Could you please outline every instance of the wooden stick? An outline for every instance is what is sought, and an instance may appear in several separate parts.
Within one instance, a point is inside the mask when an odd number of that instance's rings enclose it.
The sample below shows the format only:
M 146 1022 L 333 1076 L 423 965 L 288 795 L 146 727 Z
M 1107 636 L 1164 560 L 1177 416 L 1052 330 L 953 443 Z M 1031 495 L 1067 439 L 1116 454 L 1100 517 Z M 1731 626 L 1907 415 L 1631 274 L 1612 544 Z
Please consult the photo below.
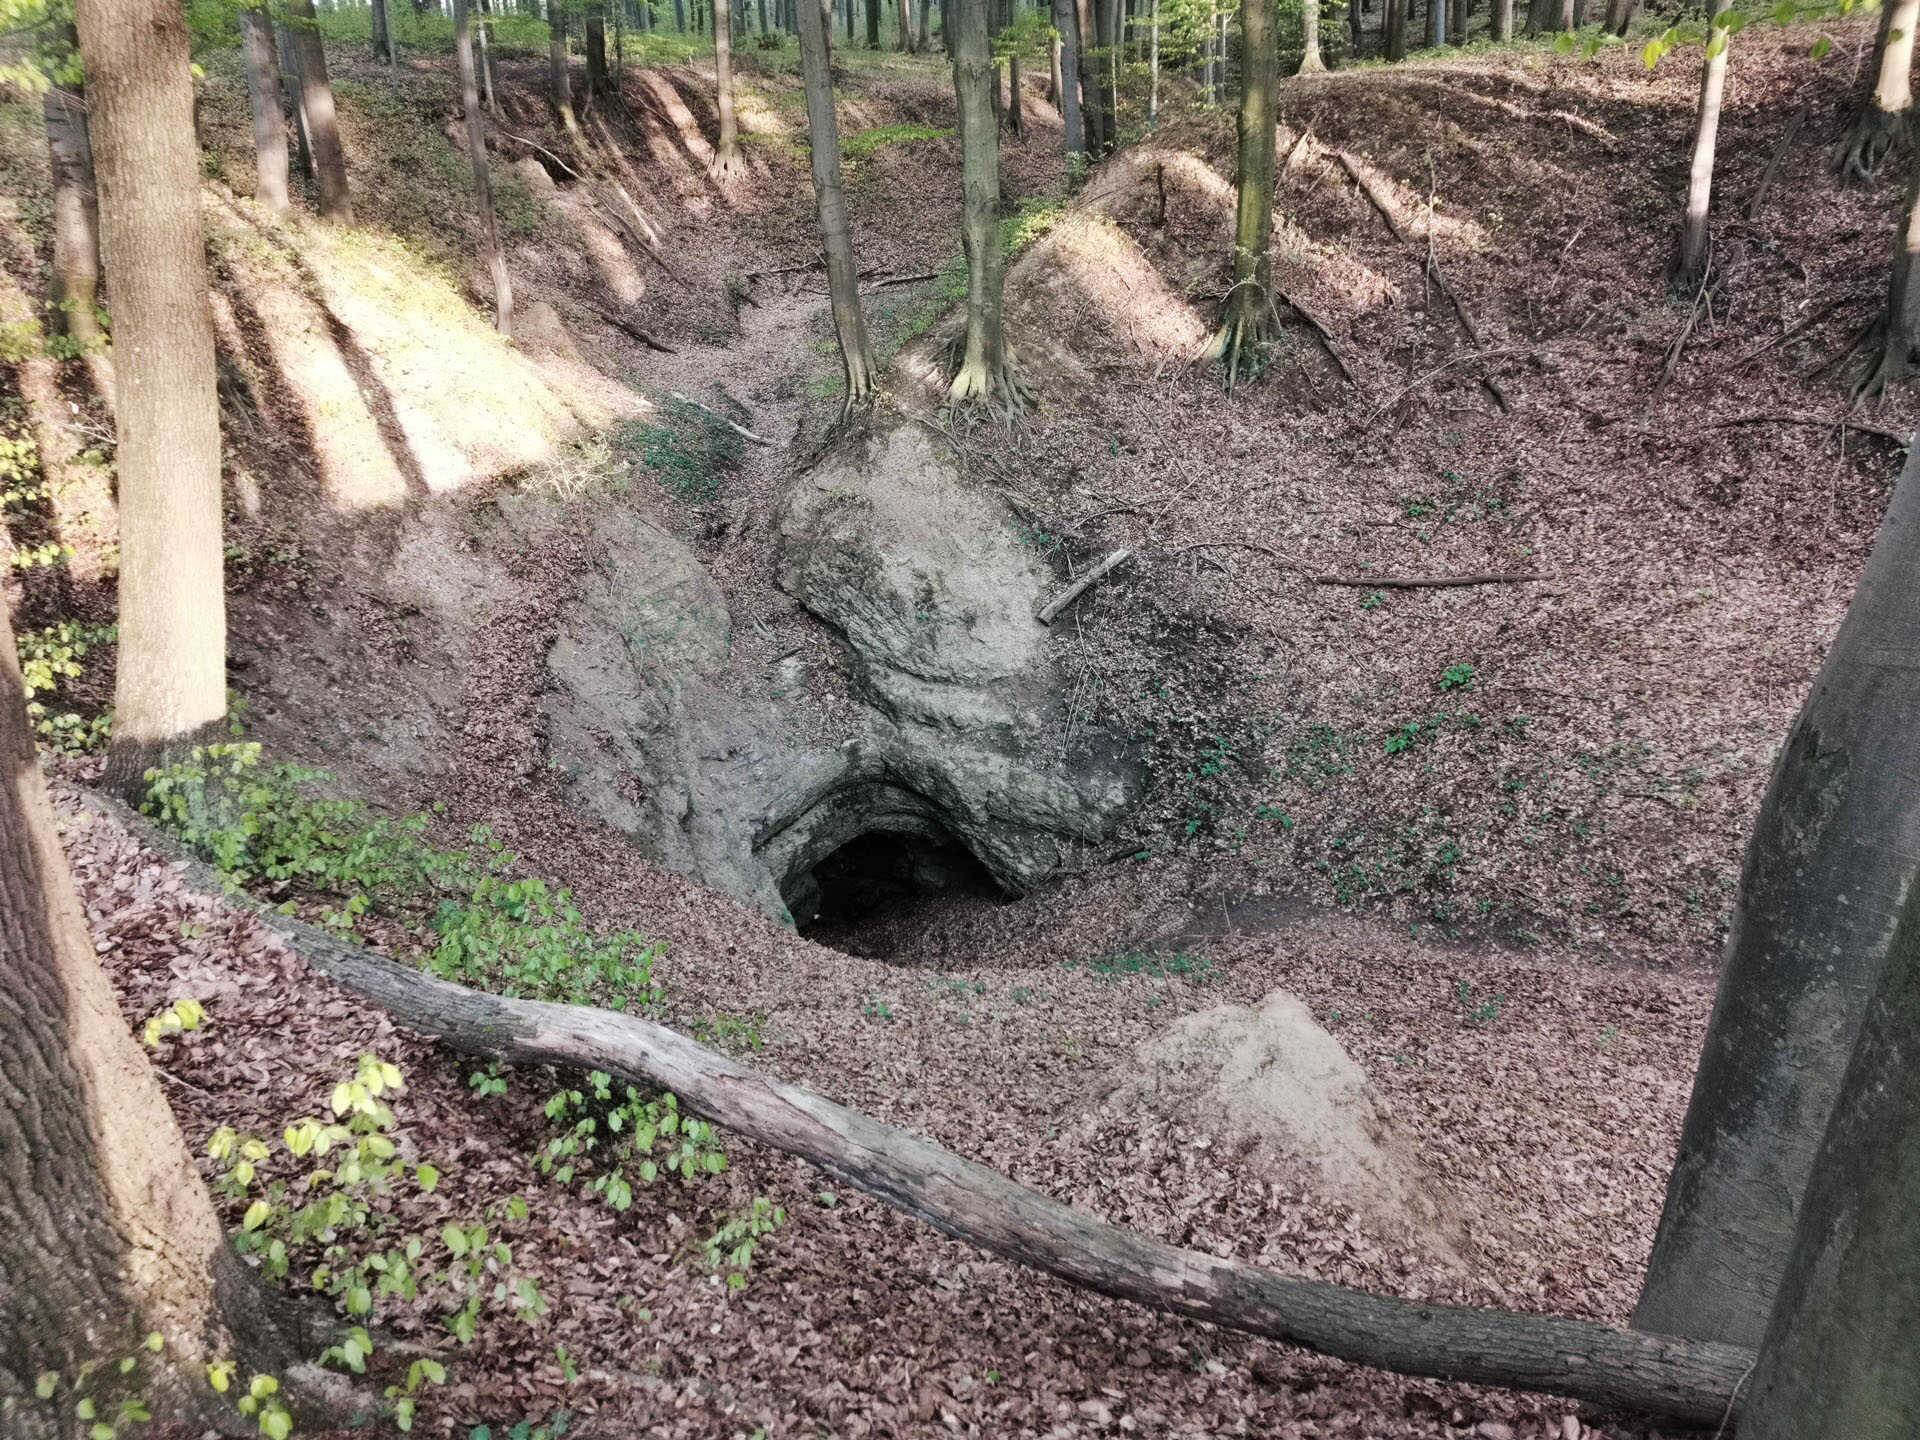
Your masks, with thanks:
M 905 275 L 885 276 L 872 282 L 867 288 L 876 289 L 894 285 L 937 279 L 942 272 L 934 271 Z
M 506 131 L 502 128 L 495 126 L 496 133 L 506 140 L 520 144 L 549 158 L 569 176 L 577 180 L 582 178 L 581 174 L 554 152 L 537 143 Z
M 1736 371 L 1746 367 L 1761 356 L 1782 345 L 1824 320 L 1841 308 L 1870 299 L 1878 300 L 1882 296 L 1877 292 L 1862 292 L 1835 300 L 1821 307 L 1774 338 L 1763 343 L 1739 357 L 1731 368 Z
M 1509 346 L 1488 350 L 1474 350 L 1457 355 L 1413 381 L 1371 412 L 1362 423 L 1368 423 L 1390 410 L 1409 394 L 1455 366 L 1469 362 L 1506 354 L 1531 352 L 1534 347 L 1518 346 Z
M 1670 1419 L 1710 1424 L 1733 1412 L 1754 1353 L 1745 1347 L 1661 1336 L 1581 1320 L 1380 1296 L 1171 1245 L 1080 1212 L 921 1137 L 769 1076 L 646 1019 L 596 1008 L 501 997 L 468 989 L 355 946 L 240 892 L 226 901 L 252 913 L 311 968 L 387 1010 L 401 1025 L 461 1052 L 514 1064 L 603 1071 L 627 1083 L 674 1094 L 682 1109 L 798 1158 L 969 1245 L 1091 1291 L 1398 1373 L 1548 1392 Z M 164 856 L 183 858 L 182 846 L 120 803 L 82 790 L 82 802 Z M 217 895 L 226 889 L 220 874 L 188 857 L 182 865 L 187 885 Z
M 679 354 L 678 349 L 654 337 L 650 333 L 605 307 L 589 302 L 591 308 L 609 324 L 633 337 L 655 351 L 668 354 Z
M 1553 577 L 1537 573 L 1496 574 L 1487 573 L 1460 576 L 1426 577 L 1389 576 L 1373 577 L 1350 577 L 1331 575 L 1316 575 L 1310 580 L 1313 584 L 1362 588 L 1443 588 L 1522 583 L 1547 580 Z
M 1668 350 L 1660 377 L 1655 387 L 1656 393 L 1673 379 L 1685 344 L 1694 328 L 1715 267 L 1710 259 L 1704 269 L 1685 323 Z
M 1812 108 L 1812 101 L 1808 100 L 1793 118 L 1784 136 L 1774 150 L 1748 203 L 1746 211 L 1748 220 L 1757 220 L 1765 198 L 1774 181 L 1787 150 L 1791 148 Z
M 1327 353 L 1349 385 L 1356 385 L 1356 381 L 1327 328 L 1302 305 L 1275 284 L 1269 287 L 1274 298 L 1283 302 L 1310 325 L 1315 332 Z
M 676 391 L 671 391 L 669 396 L 675 400 L 701 411 L 750 442 L 773 448 L 778 448 L 774 442 L 738 424 L 711 408 Z
M 1913 437 L 1900 432 L 1847 419 L 1832 419 L 1784 414 L 1763 413 L 1732 418 L 1713 423 L 1709 428 L 1727 428 L 1753 425 L 1772 424 L 1826 428 L 1838 428 L 1844 433 L 1848 429 L 1881 438 L 1903 447 L 1911 447 Z
M 1050 625 L 1060 612 L 1094 584 L 1133 555 L 1132 550 L 1124 547 L 1110 553 L 1085 574 L 1036 612 L 1036 618 L 1040 623 Z

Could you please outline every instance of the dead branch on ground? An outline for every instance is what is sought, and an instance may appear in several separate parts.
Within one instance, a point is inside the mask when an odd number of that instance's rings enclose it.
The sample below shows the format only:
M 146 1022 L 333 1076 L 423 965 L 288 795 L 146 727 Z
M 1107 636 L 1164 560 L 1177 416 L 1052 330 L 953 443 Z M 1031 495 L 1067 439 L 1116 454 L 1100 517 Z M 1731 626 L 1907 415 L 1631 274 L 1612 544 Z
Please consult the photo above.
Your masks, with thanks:
M 670 398 L 702 412 L 750 442 L 771 448 L 778 448 L 775 442 L 733 421 L 715 410 L 676 391 L 669 391 Z
M 1089 571 L 1036 612 L 1036 618 L 1040 623 L 1050 625 L 1061 612 L 1090 587 L 1118 566 L 1132 557 L 1134 551 L 1123 547 L 1110 553 Z
M 1838 429 L 1843 433 L 1850 430 L 1884 439 L 1901 447 L 1910 447 L 1913 437 L 1897 431 L 1860 422 L 1849 418 L 1833 419 L 1776 413 L 1760 413 L 1717 421 L 1708 428 L 1717 429 L 1770 424 Z
M 589 302 L 590 308 L 609 324 L 629 335 L 655 351 L 667 354 L 679 354 L 678 349 L 658 339 L 636 324 L 604 306 Z
M 1320 575 L 1310 578 L 1313 584 L 1359 588 L 1446 588 L 1512 584 L 1550 580 L 1550 576 L 1538 573 L 1519 573 L 1509 574 L 1486 573 L 1457 576 L 1423 577 L 1395 576 L 1355 577 L 1329 575 Z

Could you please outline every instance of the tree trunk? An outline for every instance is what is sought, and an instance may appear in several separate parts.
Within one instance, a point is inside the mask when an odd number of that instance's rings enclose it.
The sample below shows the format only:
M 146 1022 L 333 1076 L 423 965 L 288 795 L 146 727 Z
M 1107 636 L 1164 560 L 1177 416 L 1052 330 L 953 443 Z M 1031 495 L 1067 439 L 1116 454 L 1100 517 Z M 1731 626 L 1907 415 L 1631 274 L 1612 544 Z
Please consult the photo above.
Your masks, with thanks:
M 1608 0 L 1604 24 L 1604 30 L 1617 36 L 1624 36 L 1630 26 L 1635 7 L 1635 0 Z
M 1892 0 L 1883 9 L 1875 89 L 1834 149 L 1833 160 L 1836 171 L 1845 179 L 1870 180 L 1888 151 L 1905 139 L 1912 108 L 1911 80 L 1915 27 L 1920 24 L 1920 0 Z
M 1023 86 L 1021 55 L 1016 51 L 1009 54 L 1008 68 L 1007 116 L 1012 133 L 1017 136 L 1023 132 L 1023 122 L 1022 90 Z
M 571 137 L 579 139 L 579 127 L 572 99 L 567 34 L 567 12 L 559 0 L 548 0 L 547 11 L 549 34 L 549 72 L 550 102 L 557 118 Z
M 176 0 L 80 0 L 80 34 L 89 79 L 90 125 L 100 200 L 102 254 L 113 290 L 113 345 L 117 366 L 116 425 L 120 537 L 119 634 L 113 734 L 103 783 L 117 794 L 143 798 L 145 769 L 164 764 L 224 720 L 226 708 L 220 433 L 215 385 L 213 328 L 199 199 L 199 153 L 192 126 L 192 93 L 183 16 Z
M 929 50 L 931 45 L 930 24 L 930 13 L 934 0 L 919 0 L 916 7 L 917 43 L 918 50 L 923 53 Z
M 324 51 L 323 40 L 314 15 L 312 0 L 285 0 L 301 82 L 301 109 L 305 118 L 320 195 L 320 215 L 327 220 L 350 225 L 353 219 L 345 158 Z
M 1908 379 L 1920 369 L 1920 164 L 1911 168 L 1891 267 L 1888 301 L 1879 326 L 1879 350 L 1873 364 L 1857 388 L 1856 396 L 1878 394 L 1888 384 Z
M 677 33 L 685 34 L 686 29 L 685 0 L 674 0 L 675 29 Z
M 1326 67 L 1320 50 L 1319 27 L 1320 21 L 1319 0 L 1302 0 L 1301 17 L 1303 52 L 1296 74 L 1324 73 Z
M 1514 0 L 1494 0 L 1494 17 L 1493 22 L 1494 38 L 1497 43 L 1508 43 L 1513 39 L 1514 19 Z
M 1357 60 L 1362 58 L 1363 16 L 1361 0 L 1348 0 L 1348 15 L 1350 27 L 1350 52 L 1353 59 Z
M 1450 43 L 1457 47 L 1466 44 L 1470 0 L 1454 0 L 1449 18 L 1450 32 Z
M 872 401 L 875 387 L 875 363 L 859 299 L 858 271 L 853 253 L 841 174 L 840 149 L 830 69 L 829 40 L 825 18 L 816 0 L 801 0 L 798 9 L 803 85 L 808 110 L 812 174 L 827 261 L 827 275 L 831 309 L 842 354 L 846 390 L 842 417 L 854 406 Z
M 1738 1435 L 1741 1440 L 1908 1440 L 1920 1415 L 1920 1204 L 1920 986 L 1920 886 L 1910 892 L 1863 1021 L 1795 1226 L 1794 1238 Z
M 1920 630 L 1920 462 L 1910 457 L 1847 616 L 1778 759 L 1751 840 L 1718 993 L 1634 1324 L 1639 1329 L 1749 1345 L 1760 1341 L 1787 1253 L 1792 1226 L 1862 1013 L 1920 863 L 1915 836 L 1920 803 L 1920 671 L 1906 663 Z
M 1407 50 L 1408 6 L 1411 0 L 1386 0 L 1384 49 L 1386 59 L 1391 62 L 1404 60 Z
M 1560 0 L 1529 0 L 1527 35 L 1532 36 L 1554 28 L 1560 12 Z
M 1682 234 L 1671 280 L 1676 289 L 1690 293 L 1702 283 L 1710 264 L 1710 239 L 1708 219 L 1718 128 L 1728 64 L 1728 31 L 1711 23 L 1699 98 L 1694 146 L 1689 175 Z M 1731 0 L 1711 0 L 1711 17 L 1719 17 Z
M 880 8 L 881 0 L 866 0 L 866 41 L 868 49 L 880 49 Z
M 313 159 L 309 128 L 304 106 L 304 89 L 300 79 L 299 60 L 290 27 L 279 23 L 276 27 L 276 43 L 282 82 L 293 124 L 298 171 L 306 176 L 313 173 Z
M 264 3 L 243 8 L 239 12 L 256 154 L 256 199 L 278 214 L 289 209 L 289 161 L 285 121 L 280 98 L 279 73 L 270 20 Z
M 369 10 L 372 53 L 377 60 L 389 58 L 391 43 L 388 4 L 388 0 L 370 0 Z
M 709 168 L 709 176 L 718 181 L 729 181 L 741 175 L 745 169 L 744 158 L 740 151 L 734 103 L 732 67 L 732 21 L 730 0 L 716 0 L 713 6 L 715 62 L 717 89 L 718 134 L 714 158 Z
M 904 54 L 914 52 L 913 5 L 912 0 L 897 0 L 897 8 L 898 34 L 896 38 L 896 49 Z
M 1078 18 L 1075 0 L 1052 0 L 1052 16 L 1058 36 L 1059 80 L 1059 102 L 1063 125 L 1065 151 L 1071 166 L 1074 156 L 1086 157 L 1087 145 L 1080 91 L 1081 64 Z
M 386 40 L 385 57 L 388 67 L 388 75 L 390 86 L 397 92 L 399 88 L 399 57 L 397 31 L 393 17 L 392 0 L 381 0 L 385 23 L 385 36 Z
M 1157 127 L 1160 87 L 1160 23 L 1159 18 L 1160 0 L 1151 0 L 1150 12 L 1149 59 L 1149 89 L 1147 123 L 1149 131 Z
M 1446 0 L 1428 0 L 1428 18 L 1427 47 L 1437 49 L 1445 45 L 1446 33 L 1446 17 L 1447 7 Z
M 481 222 L 481 254 L 490 272 L 495 294 L 496 327 L 503 335 L 512 333 L 513 297 L 511 282 L 500 240 L 487 160 L 484 114 L 481 107 L 473 42 L 469 0 L 454 0 L 456 64 L 460 80 L 476 200 Z
M 1100 29 L 1092 17 L 1092 0 L 1066 0 L 1073 8 L 1073 29 L 1077 42 L 1075 60 L 1079 61 L 1079 80 L 1081 84 L 1081 123 L 1087 133 L 1087 150 L 1096 156 L 1104 156 L 1114 137 L 1106 131 L 1106 108 L 1100 99 Z M 947 0 L 948 5 L 957 0 Z
M 604 13 L 599 3 L 590 3 L 584 17 L 587 93 L 591 99 L 604 98 L 610 93 Z
M 953 403 L 988 403 L 1014 410 L 1022 403 L 1010 366 L 1004 335 L 1004 263 L 998 221 L 999 177 L 999 138 L 991 101 L 998 84 L 992 61 L 986 12 L 988 0 L 959 0 L 955 14 L 954 80 L 963 157 L 963 244 L 968 266 L 967 325 L 963 360 L 948 389 Z
M 100 253 L 98 208 L 84 89 L 77 83 L 56 79 L 43 95 L 43 111 L 50 159 L 53 262 L 46 295 L 58 328 L 80 345 L 90 360 L 105 363 L 106 338 L 99 320 Z M 281 132 L 282 203 L 284 207 L 284 136 Z M 102 397 L 111 405 L 113 397 L 110 374 Z
M 477 30 L 481 80 L 486 110 L 497 119 L 501 118 L 502 111 L 498 100 L 493 52 L 493 29 L 490 0 L 479 0 L 480 18 Z
M 1272 5 L 1251 2 L 1242 7 L 1241 96 L 1238 120 L 1237 216 L 1233 257 L 1233 284 L 1224 302 L 1221 325 L 1207 346 L 1207 352 L 1224 363 L 1229 393 L 1242 368 L 1255 369 L 1256 352 L 1271 335 L 1272 303 L 1269 255 L 1275 175 L 1276 147 L 1274 98 L 1277 42 Z
M 1095 1292 L 1399 1373 L 1544 1391 L 1674 1420 L 1714 1425 L 1735 1412 L 1738 1386 L 1755 1359 L 1750 1349 L 1619 1330 L 1592 1322 L 1383 1297 L 1178 1248 L 1080 1213 L 924 1139 L 757 1072 L 649 1020 L 586 1007 L 502 998 L 469 990 L 371 953 L 241 894 L 232 900 L 293 944 L 306 964 L 389 1011 L 402 1025 L 462 1052 L 516 1064 L 602 1070 L 627 1083 L 673 1093 L 683 1109 L 801 1159 L 972 1246 Z M 164 853 L 178 855 L 179 847 L 122 807 L 111 807 L 112 818 Z M 204 865 L 185 865 L 186 884 L 220 894 L 221 879 Z

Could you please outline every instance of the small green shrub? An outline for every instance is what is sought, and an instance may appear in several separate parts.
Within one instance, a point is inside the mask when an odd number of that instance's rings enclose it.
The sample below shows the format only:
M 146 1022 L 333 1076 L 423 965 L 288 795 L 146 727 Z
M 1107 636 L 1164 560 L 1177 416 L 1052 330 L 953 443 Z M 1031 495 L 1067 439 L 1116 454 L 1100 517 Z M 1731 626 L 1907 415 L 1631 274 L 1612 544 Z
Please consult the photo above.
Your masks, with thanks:
M 29 720 L 42 746 L 60 753 L 79 754 L 98 749 L 111 734 L 111 709 L 90 717 L 68 708 L 51 709 L 39 696 L 63 697 L 67 682 L 83 675 L 82 660 L 94 649 L 117 642 L 117 627 L 69 620 L 35 631 L 21 633 L 17 642 Z
M 1437 683 L 1442 691 L 1472 689 L 1475 682 L 1475 666 L 1466 662 L 1454 662 L 1445 667 Z
M 858 131 L 843 138 L 841 144 L 843 158 L 853 160 L 870 157 L 883 146 L 944 137 L 956 133 L 950 128 L 938 128 L 906 122 L 899 122 Z

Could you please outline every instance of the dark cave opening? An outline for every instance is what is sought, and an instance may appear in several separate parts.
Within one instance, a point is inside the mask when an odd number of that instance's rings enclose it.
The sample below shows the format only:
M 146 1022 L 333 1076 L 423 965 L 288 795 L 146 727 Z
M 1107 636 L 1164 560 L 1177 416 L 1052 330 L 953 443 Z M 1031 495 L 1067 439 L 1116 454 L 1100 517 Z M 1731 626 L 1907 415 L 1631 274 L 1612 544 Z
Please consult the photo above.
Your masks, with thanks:
M 799 931 L 808 938 L 856 954 L 882 954 L 893 948 L 883 937 L 926 906 L 940 902 L 1003 902 L 1008 896 L 971 852 L 948 836 L 870 830 L 845 843 L 790 883 L 785 899 Z

